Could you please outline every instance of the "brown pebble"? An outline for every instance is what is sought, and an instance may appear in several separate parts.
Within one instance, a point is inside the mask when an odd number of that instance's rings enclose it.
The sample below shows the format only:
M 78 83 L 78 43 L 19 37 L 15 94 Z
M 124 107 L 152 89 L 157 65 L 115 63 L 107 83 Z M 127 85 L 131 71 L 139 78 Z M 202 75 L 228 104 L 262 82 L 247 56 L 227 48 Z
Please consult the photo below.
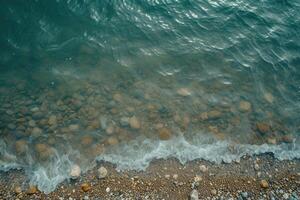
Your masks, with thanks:
M 265 189 L 269 187 L 269 185 L 267 181 L 265 180 L 261 180 L 260 185 L 261 187 Z
M 18 194 L 22 193 L 22 188 L 20 186 L 16 186 L 14 189 L 15 193 Z
M 37 193 L 38 191 L 37 187 L 33 185 L 29 186 L 29 187 L 27 191 L 27 194 L 31 195 Z
M 159 138 L 162 140 L 169 140 L 170 139 L 172 135 L 171 131 L 167 128 L 162 128 L 158 130 L 159 134 Z
M 91 188 L 90 184 L 86 183 L 84 183 L 81 185 L 81 189 L 85 192 L 89 191 Z
M 267 123 L 261 122 L 260 122 L 256 124 L 256 127 L 259 132 L 263 134 L 265 134 L 269 132 L 270 131 L 270 127 Z

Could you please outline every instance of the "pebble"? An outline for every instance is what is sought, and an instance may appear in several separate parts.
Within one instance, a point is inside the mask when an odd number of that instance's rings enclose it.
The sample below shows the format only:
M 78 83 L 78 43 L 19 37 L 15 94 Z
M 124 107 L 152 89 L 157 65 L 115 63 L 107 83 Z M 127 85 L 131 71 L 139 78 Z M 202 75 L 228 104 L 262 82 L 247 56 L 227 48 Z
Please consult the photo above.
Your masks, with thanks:
M 265 134 L 269 132 L 271 128 L 270 127 L 267 123 L 261 122 L 260 122 L 256 124 L 256 127 L 258 131 L 262 134 Z
M 259 166 L 256 162 L 254 165 L 254 169 L 257 171 L 261 168 Z
M 130 127 L 134 129 L 140 129 L 141 127 L 141 125 L 138 119 L 136 119 L 138 118 L 134 116 L 130 118 L 129 121 Z
M 36 124 L 34 120 L 30 120 L 28 124 L 30 125 L 28 126 L 35 127 L 36 125 Z
M 173 179 L 178 179 L 178 174 L 174 174 L 173 177 Z
M 208 167 L 207 167 L 204 165 L 200 165 L 200 171 L 204 173 L 206 173 L 208 171 Z
M 274 100 L 274 96 L 270 93 L 265 93 L 264 95 L 264 99 L 271 104 L 272 104 Z
M 113 125 L 109 125 L 106 129 L 105 132 L 109 135 L 113 134 L 114 132 L 114 126 Z
M 86 183 L 82 183 L 84 184 L 81 184 L 81 187 L 82 191 L 86 192 L 90 190 L 91 188 L 90 184 Z
M 107 143 L 110 145 L 117 145 L 119 142 L 117 138 L 115 137 L 110 137 L 107 139 Z
M 129 126 L 129 118 L 127 117 L 122 117 L 120 120 L 120 122 L 121 126 L 126 127 L 124 126 Z
M 79 129 L 79 125 L 75 124 L 71 124 L 70 126 L 69 124 L 69 130 L 73 132 L 80 130 Z
M 8 123 L 8 128 L 12 130 L 14 130 L 16 127 L 16 125 L 11 123 L 9 125 Z
M 18 194 L 22 193 L 22 188 L 20 186 L 16 186 L 14 189 L 15 193 Z
M 98 178 L 102 179 L 106 177 L 108 173 L 107 169 L 106 168 L 102 166 L 102 168 L 101 166 L 98 170 Z
M 245 112 L 249 112 L 251 109 L 251 103 L 247 101 L 243 101 L 245 100 L 241 101 L 240 100 L 239 107 L 240 111 Z
M 197 190 L 193 189 L 191 193 L 190 194 L 190 200 L 199 200 L 199 195 Z
M 108 193 L 110 192 L 110 188 L 108 186 L 106 189 L 107 194 Z
M 172 134 L 170 130 L 171 129 L 165 128 L 160 128 L 158 131 L 160 140 L 169 140 L 171 138 Z
M 217 195 L 217 190 L 216 189 L 212 189 L 211 192 L 212 195 Z
M 186 97 L 191 95 L 191 91 L 187 88 L 181 88 L 177 90 L 177 94 L 181 96 Z
M 32 130 L 31 134 L 33 135 L 31 136 L 37 137 L 43 134 L 41 133 L 43 132 L 42 129 L 38 128 L 39 127 L 34 127 Z
M 289 199 L 289 195 L 290 194 L 287 193 L 283 194 L 283 199 Z
M 56 125 L 57 123 L 57 119 L 55 115 L 51 115 L 48 120 L 48 124 L 51 125 Z
M 27 141 L 25 140 L 19 140 L 17 141 L 16 141 L 15 145 L 15 149 L 17 154 L 22 154 L 26 152 L 28 147 L 27 145 Z
M 81 167 L 80 169 L 79 165 L 76 164 L 72 166 L 70 173 L 70 175 L 72 179 L 75 179 L 79 177 L 81 173 Z
M 211 110 L 213 111 L 209 111 L 207 114 L 208 119 L 215 119 L 219 118 L 222 114 L 221 112 L 216 110 Z
M 36 186 L 32 185 L 30 185 L 26 193 L 30 195 L 37 193 L 37 191 L 38 191 Z
M 265 180 L 261 180 L 260 185 L 261 187 L 265 189 L 269 187 L 269 185 L 267 181 Z
M 290 134 L 282 136 L 281 140 L 283 141 L 281 142 L 288 143 L 292 143 L 293 141 L 293 136 Z

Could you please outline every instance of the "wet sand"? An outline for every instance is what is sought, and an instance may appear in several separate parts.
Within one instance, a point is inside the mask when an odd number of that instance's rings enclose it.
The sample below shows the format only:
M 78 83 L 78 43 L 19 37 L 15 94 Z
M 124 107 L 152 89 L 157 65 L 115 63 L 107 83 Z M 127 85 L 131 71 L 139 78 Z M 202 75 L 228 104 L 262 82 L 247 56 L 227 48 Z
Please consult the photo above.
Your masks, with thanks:
M 300 160 L 286 161 L 279 161 L 269 154 L 250 157 L 243 157 L 239 162 L 215 164 L 201 160 L 190 162 L 183 165 L 179 163 L 176 159 L 160 160 L 154 160 L 145 172 L 129 171 L 117 172 L 114 166 L 108 163 L 98 163 L 97 167 L 80 176 L 75 180 L 66 181 L 59 185 L 55 191 L 49 194 L 45 194 L 34 189 L 28 190 L 29 186 L 23 171 L 10 171 L 6 173 L 1 173 L 0 199 L 65 199 L 69 200 L 74 199 L 191 199 L 191 193 L 194 193 L 194 197 L 198 195 L 199 199 L 291 199 L 289 200 L 299 199 L 300 193 Z M 104 166 L 108 172 L 104 178 L 99 178 L 98 167 Z

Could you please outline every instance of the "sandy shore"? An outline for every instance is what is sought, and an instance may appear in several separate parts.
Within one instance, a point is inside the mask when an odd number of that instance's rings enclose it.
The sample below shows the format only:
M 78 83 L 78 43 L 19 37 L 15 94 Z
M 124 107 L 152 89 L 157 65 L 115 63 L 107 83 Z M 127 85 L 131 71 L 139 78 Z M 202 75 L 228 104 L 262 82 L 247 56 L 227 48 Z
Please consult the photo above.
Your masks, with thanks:
M 69 200 L 74 199 L 178 199 L 190 199 L 192 194 L 192 199 L 197 199 L 197 194 L 199 199 L 287 199 L 292 200 L 299 199 L 300 193 L 300 160 L 286 161 L 279 161 L 275 159 L 270 155 L 265 154 L 257 157 L 244 157 L 241 161 L 228 164 L 215 164 L 200 160 L 194 161 L 182 166 L 176 159 L 160 160 L 153 161 L 146 171 L 140 172 L 133 171 L 117 172 L 114 166 L 108 163 L 98 163 L 97 167 L 75 180 L 66 181 L 57 187 L 55 191 L 47 195 L 34 189 L 34 187 L 30 190 L 23 171 L 12 171 L 1 174 L 1 184 L 0 199 L 65 199 Z M 100 180 L 98 168 L 104 166 L 108 172 L 106 176 Z

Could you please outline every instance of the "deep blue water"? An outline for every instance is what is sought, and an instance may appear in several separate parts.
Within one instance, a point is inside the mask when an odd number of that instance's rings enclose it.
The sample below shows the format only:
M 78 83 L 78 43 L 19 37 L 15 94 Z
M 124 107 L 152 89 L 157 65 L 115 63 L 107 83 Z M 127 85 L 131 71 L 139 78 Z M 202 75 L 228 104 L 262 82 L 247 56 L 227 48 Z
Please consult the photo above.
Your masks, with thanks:
M 296 0 L 231 1 L 193 0 L 92 0 L 40 1 L 3 1 L 0 8 L 0 169 L 23 168 L 31 184 L 37 184 L 42 191 L 50 192 L 62 181 L 71 177 L 70 172 L 74 166 L 80 166 L 82 173 L 94 166 L 95 160 L 104 160 L 117 164 L 118 169 L 145 169 L 152 159 L 174 157 L 184 162 L 199 158 L 217 162 L 229 162 L 246 154 L 273 152 L 278 159 L 300 158 L 299 140 L 300 122 L 300 2 Z M 234 144 L 235 150 L 227 149 Z

